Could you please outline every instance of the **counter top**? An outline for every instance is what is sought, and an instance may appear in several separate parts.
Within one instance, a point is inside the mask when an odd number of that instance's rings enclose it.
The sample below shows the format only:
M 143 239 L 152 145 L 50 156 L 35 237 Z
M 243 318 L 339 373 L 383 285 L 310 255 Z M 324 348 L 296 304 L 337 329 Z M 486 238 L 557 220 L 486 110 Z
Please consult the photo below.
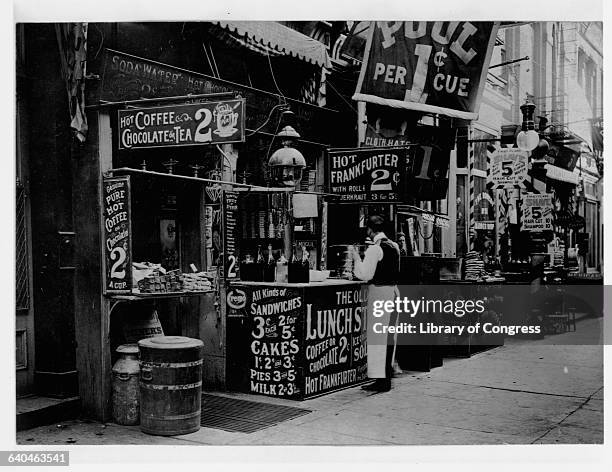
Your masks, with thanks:
M 361 284 L 366 284 L 367 282 L 356 280 L 336 279 L 330 278 L 320 282 L 298 283 L 263 282 L 245 281 L 232 281 L 230 285 L 259 286 L 291 287 L 299 288 L 310 287 L 316 287 L 339 286 Z

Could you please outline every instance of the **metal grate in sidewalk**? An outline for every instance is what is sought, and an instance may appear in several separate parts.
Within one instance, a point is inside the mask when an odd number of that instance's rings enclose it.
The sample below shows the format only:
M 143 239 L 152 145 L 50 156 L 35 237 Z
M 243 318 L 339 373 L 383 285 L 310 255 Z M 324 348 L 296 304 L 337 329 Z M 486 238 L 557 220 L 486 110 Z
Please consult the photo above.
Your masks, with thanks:
M 202 394 L 201 426 L 231 432 L 252 433 L 300 416 L 311 413 L 311 410 L 287 406 L 264 403 L 207 394 Z

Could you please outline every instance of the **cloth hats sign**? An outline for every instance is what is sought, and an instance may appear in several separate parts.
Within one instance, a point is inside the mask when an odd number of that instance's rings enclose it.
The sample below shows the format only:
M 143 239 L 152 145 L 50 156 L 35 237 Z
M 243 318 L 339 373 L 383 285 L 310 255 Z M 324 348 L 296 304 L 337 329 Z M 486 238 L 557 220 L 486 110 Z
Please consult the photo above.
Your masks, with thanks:
M 467 120 L 476 119 L 499 23 L 495 22 L 382 22 L 371 22 L 366 49 L 354 100 L 429 113 L 436 113 Z

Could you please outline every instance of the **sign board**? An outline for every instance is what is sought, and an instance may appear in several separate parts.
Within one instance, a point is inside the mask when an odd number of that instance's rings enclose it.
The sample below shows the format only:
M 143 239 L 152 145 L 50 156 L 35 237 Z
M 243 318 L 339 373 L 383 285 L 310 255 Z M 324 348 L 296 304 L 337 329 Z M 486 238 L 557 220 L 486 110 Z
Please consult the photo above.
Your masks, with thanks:
M 397 114 L 385 107 L 379 107 L 372 112 L 368 111 L 368 124 L 364 143 L 364 147 L 379 146 L 398 146 L 407 148 L 407 154 L 406 173 L 401 176 L 402 200 L 432 201 L 446 198 L 448 187 L 448 180 L 447 176 L 450 163 L 450 153 L 454 147 L 457 128 L 425 126 L 416 126 L 409 127 L 407 121 L 401 121 Z
M 347 386 L 365 380 L 367 376 L 366 310 L 367 298 L 367 286 L 362 285 L 343 287 L 328 287 L 316 289 L 316 296 L 307 297 L 304 332 L 304 396 L 309 397 Z
M 367 125 L 365 135 L 364 147 L 380 147 L 403 146 L 407 146 L 415 144 L 415 139 L 401 134 L 394 134 L 390 136 L 386 133 L 382 132 L 376 132 L 377 129 Z
M 477 230 L 488 230 L 486 231 L 494 230 L 495 225 L 495 221 L 476 221 L 474 224 L 474 229 Z
M 269 285 L 260 287 L 232 285 L 227 294 L 228 317 L 245 319 L 245 337 L 239 339 L 238 364 L 231 375 L 235 375 L 240 371 L 241 382 L 238 388 L 247 392 L 285 398 L 298 398 L 302 396 L 300 360 L 302 356 L 303 343 L 302 339 L 304 298 L 302 289 Z M 235 348 L 232 344 L 234 337 L 229 343 L 228 349 L 232 352 Z M 233 335 L 240 337 L 237 329 Z
M 219 144 L 237 142 L 243 142 L 245 138 L 244 125 L 244 100 L 227 100 L 192 104 L 184 104 L 145 108 L 118 110 L 119 144 L 119 149 L 128 149 Z
M 340 195 L 340 202 L 377 203 L 395 203 L 399 201 L 401 176 L 405 173 L 407 154 L 406 149 L 388 148 L 359 148 L 339 151 L 330 151 L 327 157 L 327 172 L 329 192 Z
M 132 292 L 132 262 L 131 249 L 132 243 L 130 181 L 129 175 L 123 177 L 105 178 L 103 182 L 102 195 L 102 212 L 104 259 L 104 293 L 119 294 Z
M 491 185 L 493 189 L 513 188 L 523 186 L 523 182 L 528 179 L 528 153 L 514 148 L 499 148 L 492 153 L 487 174 L 487 183 Z
M 423 212 L 422 215 L 423 221 L 425 221 L 433 224 L 437 227 L 444 228 L 449 228 L 450 226 L 449 219 L 446 217 L 442 217 L 438 215 L 430 213 Z
M 432 201 L 446 198 L 448 187 L 448 180 L 447 175 L 450 162 L 450 148 L 445 148 L 432 144 L 419 144 L 408 147 L 408 170 L 406 174 L 404 189 L 404 194 L 408 197 L 415 198 L 420 201 Z
M 223 275 L 226 280 L 239 279 L 239 253 L 238 202 L 238 193 L 234 191 L 223 191 L 222 221 L 222 225 L 223 243 L 222 247 L 223 253 Z
M 113 102 L 153 98 L 184 96 L 190 94 L 197 95 L 232 92 L 240 95 L 245 101 L 245 127 L 252 130 L 260 128 L 264 132 L 275 134 L 276 120 L 271 120 L 265 124 L 271 109 L 279 103 L 278 95 L 173 66 L 109 49 L 105 49 L 103 70 L 99 100 Z M 338 112 L 288 98 L 286 99 L 295 115 L 296 127 L 304 139 L 330 144 L 335 127 L 329 125 L 337 119 Z M 194 102 L 202 100 L 202 97 L 193 99 Z
M 392 107 L 446 115 L 455 118 L 470 120 L 477 119 L 479 107 L 499 23 L 489 22 L 437 22 L 411 21 L 401 22 L 377 21 L 370 23 L 369 34 L 359 79 L 353 99 Z
M 525 194 L 522 198 L 522 210 L 521 231 L 547 231 L 553 229 L 552 198 L 552 194 Z
M 279 397 L 299 399 L 311 397 L 349 386 L 367 379 L 366 315 L 367 309 L 367 287 L 364 283 L 339 286 L 301 287 L 280 287 L 273 284 L 256 285 L 233 283 L 228 290 L 226 303 L 229 323 L 234 325 L 227 347 L 231 367 L 231 381 L 239 391 Z

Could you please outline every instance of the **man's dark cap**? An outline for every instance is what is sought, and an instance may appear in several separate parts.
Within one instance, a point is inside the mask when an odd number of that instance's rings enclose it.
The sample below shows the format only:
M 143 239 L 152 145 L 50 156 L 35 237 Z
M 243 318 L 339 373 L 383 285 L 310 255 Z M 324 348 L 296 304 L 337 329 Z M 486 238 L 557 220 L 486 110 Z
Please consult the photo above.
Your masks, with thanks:
M 383 227 L 385 222 L 383 217 L 382 217 L 378 215 L 373 215 L 368 218 L 366 225 L 370 229 L 375 232 L 379 232 L 383 231 Z

